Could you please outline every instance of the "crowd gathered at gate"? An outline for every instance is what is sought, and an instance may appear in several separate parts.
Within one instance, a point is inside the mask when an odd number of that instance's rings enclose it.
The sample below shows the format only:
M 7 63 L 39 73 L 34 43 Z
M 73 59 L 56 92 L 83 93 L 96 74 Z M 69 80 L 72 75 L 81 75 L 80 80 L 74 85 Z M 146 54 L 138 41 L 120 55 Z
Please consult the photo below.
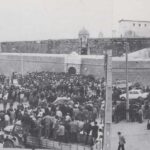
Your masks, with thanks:
M 77 143 L 82 141 L 85 144 L 92 144 L 96 142 L 98 138 L 102 138 L 103 127 L 99 127 L 104 123 L 105 99 L 105 83 L 104 79 L 97 79 L 92 76 L 76 75 L 71 75 L 67 73 L 61 73 L 47 72 L 41 71 L 43 72 L 36 72 L 28 73 L 23 76 L 18 74 L 18 75 L 13 74 L 8 84 L 6 81 L 6 76 L 1 74 L 0 79 L 0 98 L 2 105 L 3 103 L 4 109 L 0 113 L 0 127 L 2 131 L 7 125 L 13 124 L 17 121 L 21 121 L 24 129 L 24 134 L 26 137 L 28 133 L 33 136 L 40 137 L 57 140 L 61 142 L 67 142 Z M 129 113 L 131 121 L 136 121 L 142 123 L 143 119 L 150 119 L 149 95 L 146 100 L 140 101 L 134 101 L 130 102 L 130 106 L 129 110 L 126 109 L 126 101 L 120 100 L 119 96 L 122 92 L 122 90 L 114 86 L 112 95 L 113 101 L 113 107 L 112 118 L 113 122 L 117 123 L 125 118 L 127 110 Z M 17 80 L 17 84 L 13 85 L 13 80 Z M 13 107 L 15 103 L 17 103 L 17 107 Z M 147 91 L 150 92 L 149 88 L 146 88 Z M 10 104 L 10 107 L 7 107 L 8 103 Z M 85 138 L 81 138 L 82 135 Z M 133 88 L 137 88 L 136 86 Z

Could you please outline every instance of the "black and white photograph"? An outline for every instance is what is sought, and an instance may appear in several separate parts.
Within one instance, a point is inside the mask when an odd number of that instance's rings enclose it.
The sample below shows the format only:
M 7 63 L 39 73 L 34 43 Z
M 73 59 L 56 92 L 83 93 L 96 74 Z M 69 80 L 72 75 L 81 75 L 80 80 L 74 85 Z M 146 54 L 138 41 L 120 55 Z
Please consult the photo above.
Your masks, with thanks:
M 150 0 L 0 0 L 0 149 L 13 150 L 96 150 L 150 150 L 150 7 Z

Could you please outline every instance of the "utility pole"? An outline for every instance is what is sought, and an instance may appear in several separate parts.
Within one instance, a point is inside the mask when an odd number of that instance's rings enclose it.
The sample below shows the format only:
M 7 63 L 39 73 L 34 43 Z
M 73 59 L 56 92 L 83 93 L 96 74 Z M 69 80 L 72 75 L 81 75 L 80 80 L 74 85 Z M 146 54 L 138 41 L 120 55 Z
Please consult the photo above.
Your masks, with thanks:
M 129 115 L 129 93 L 128 80 L 128 53 L 130 49 L 129 44 L 128 42 L 123 43 L 125 44 L 126 58 L 126 120 L 129 121 L 130 120 Z
M 106 65 L 105 69 L 106 77 L 106 94 L 105 98 L 106 96 L 105 105 L 105 112 L 104 129 L 104 137 L 103 146 L 103 150 L 111 150 L 111 132 L 112 116 L 112 50 L 107 50 L 105 56 L 105 61 Z
M 21 53 L 20 52 L 21 60 L 21 74 L 23 78 L 24 70 L 23 58 L 23 54 Z

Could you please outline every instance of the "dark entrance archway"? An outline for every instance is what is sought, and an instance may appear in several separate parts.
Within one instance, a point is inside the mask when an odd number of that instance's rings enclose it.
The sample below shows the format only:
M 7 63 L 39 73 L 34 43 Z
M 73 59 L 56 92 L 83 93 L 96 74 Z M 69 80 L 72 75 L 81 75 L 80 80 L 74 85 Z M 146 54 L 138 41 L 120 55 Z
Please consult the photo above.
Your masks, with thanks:
M 68 73 L 71 74 L 76 74 L 76 68 L 75 67 L 71 67 L 68 69 Z

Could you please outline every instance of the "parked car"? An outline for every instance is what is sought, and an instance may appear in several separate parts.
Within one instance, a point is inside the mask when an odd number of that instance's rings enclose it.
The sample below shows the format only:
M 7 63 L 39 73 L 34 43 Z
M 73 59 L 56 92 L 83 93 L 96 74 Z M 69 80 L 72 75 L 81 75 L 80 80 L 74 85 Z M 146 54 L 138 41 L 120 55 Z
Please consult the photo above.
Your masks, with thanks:
M 143 92 L 142 90 L 138 89 L 134 89 L 129 91 L 129 97 L 128 95 L 129 99 L 137 99 L 142 100 L 147 98 L 149 94 L 148 92 Z M 120 96 L 121 99 L 126 99 L 126 93 L 122 94 Z
M 116 80 L 114 84 L 112 85 L 118 88 L 122 89 L 126 88 L 126 80 Z M 132 82 L 128 82 L 128 87 L 131 87 L 133 85 Z

